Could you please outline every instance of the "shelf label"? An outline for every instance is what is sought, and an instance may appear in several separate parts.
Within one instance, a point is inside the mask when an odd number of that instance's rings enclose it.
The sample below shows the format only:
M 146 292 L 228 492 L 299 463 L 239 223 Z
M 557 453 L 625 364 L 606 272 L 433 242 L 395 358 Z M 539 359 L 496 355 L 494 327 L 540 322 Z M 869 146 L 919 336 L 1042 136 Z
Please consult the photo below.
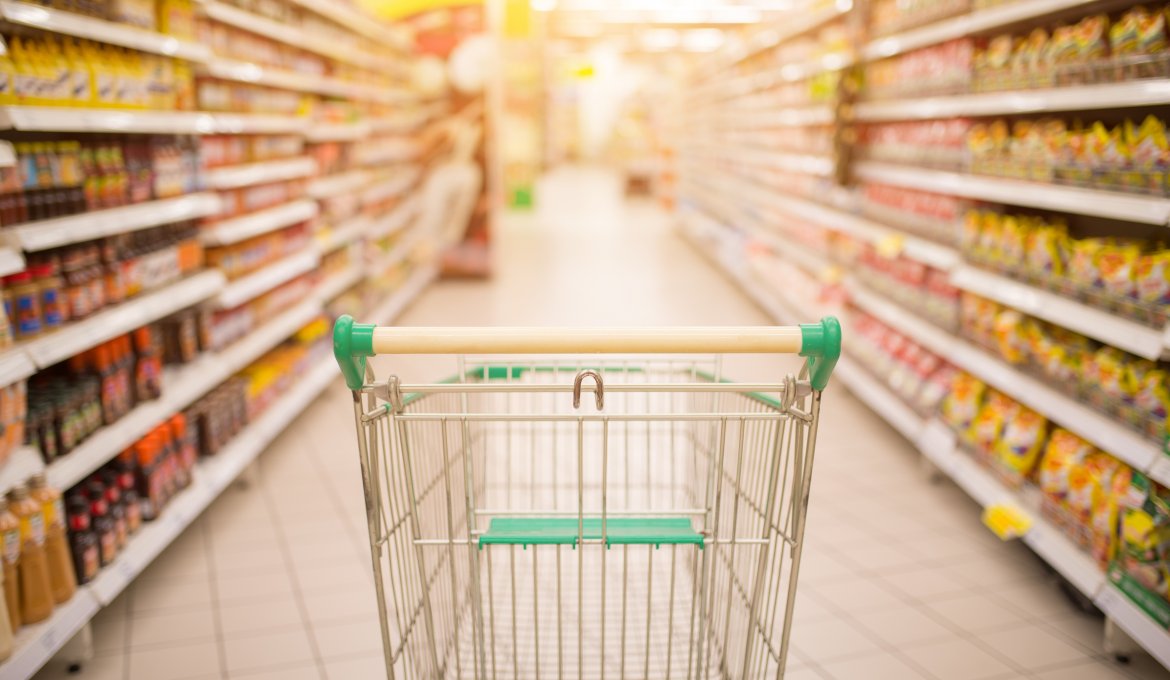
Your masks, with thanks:
M 1011 503 L 999 503 L 988 506 L 982 514 L 982 521 L 996 536 L 1005 541 L 1019 538 L 1026 534 L 1032 525 L 1032 518 L 1015 504 Z

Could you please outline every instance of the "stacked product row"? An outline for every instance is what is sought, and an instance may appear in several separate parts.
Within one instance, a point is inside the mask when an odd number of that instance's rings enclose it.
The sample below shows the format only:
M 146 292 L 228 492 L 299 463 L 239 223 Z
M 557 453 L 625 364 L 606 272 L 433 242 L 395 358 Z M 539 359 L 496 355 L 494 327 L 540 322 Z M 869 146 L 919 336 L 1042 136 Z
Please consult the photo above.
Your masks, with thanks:
M 1170 609 L 1167 499 L 1170 495 L 1170 374 L 1167 311 L 1170 300 L 1170 210 L 1165 207 L 1170 154 L 1164 114 L 1170 97 L 1146 85 L 1166 76 L 1170 53 L 1170 10 L 1161 5 L 926 0 L 833 11 L 815 3 L 801 9 L 798 27 L 768 27 L 784 37 L 731 51 L 722 69 L 698 74 L 697 93 L 679 111 L 688 138 L 679 142 L 679 201 L 688 233 L 703 240 L 732 275 L 783 322 L 841 308 L 853 339 L 841 379 L 860 391 L 888 391 L 890 403 L 868 400 L 931 459 L 949 456 L 931 423 L 946 422 L 958 442 L 1011 496 L 1043 496 L 1035 517 L 1065 531 L 1095 566 L 1097 577 L 1079 580 L 1090 600 L 1099 598 L 1098 582 L 1149 617 L 1131 616 L 1110 598 L 1099 599 L 1106 614 L 1170 667 L 1170 640 L 1164 631 Z M 1075 560 L 1041 552 L 1060 573 L 1082 573 Z M 827 172 L 817 158 L 830 159 L 836 172 Z

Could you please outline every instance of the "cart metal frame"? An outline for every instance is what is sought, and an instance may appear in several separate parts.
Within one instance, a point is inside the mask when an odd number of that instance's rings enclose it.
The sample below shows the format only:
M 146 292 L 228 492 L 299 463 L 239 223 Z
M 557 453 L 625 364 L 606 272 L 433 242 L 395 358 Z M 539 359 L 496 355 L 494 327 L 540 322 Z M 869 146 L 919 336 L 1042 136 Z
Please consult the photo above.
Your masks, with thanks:
M 796 327 L 623 329 L 446 328 L 380 328 L 341 317 L 334 328 L 334 351 L 352 395 L 387 678 L 783 678 L 788 649 L 822 395 L 840 353 L 841 329 L 835 318 Z M 456 354 L 456 375 L 439 383 L 403 384 L 395 375 L 379 383 L 366 359 L 377 354 Z M 776 381 L 747 384 L 725 381 L 720 358 L 691 354 L 794 353 L 807 358 L 799 373 Z M 499 359 L 518 354 L 541 355 L 531 360 Z M 592 391 L 594 411 L 580 402 Z

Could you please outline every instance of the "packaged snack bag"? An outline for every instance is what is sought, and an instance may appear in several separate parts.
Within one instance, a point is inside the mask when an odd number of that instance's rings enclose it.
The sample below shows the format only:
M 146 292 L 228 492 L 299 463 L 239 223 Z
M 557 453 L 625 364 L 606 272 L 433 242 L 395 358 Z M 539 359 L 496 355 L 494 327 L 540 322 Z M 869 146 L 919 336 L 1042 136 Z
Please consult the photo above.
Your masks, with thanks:
M 1105 491 L 1119 465 L 1116 460 L 1107 454 L 1097 451 L 1093 451 L 1071 467 L 1069 473 L 1069 485 L 1066 497 L 1066 507 L 1082 526 L 1088 526 L 1091 519 L 1092 509 L 1101 501 L 1100 497 Z
M 1129 466 L 1119 462 L 1110 478 L 1096 499 L 1091 510 L 1090 523 L 1090 552 L 1102 567 L 1110 563 L 1116 555 L 1117 545 L 1117 522 L 1120 505 L 1131 483 L 1133 471 Z
M 977 450 L 985 452 L 994 452 L 995 445 L 1001 434 L 1005 423 L 1012 418 L 1019 407 L 1017 403 L 1001 393 L 989 390 L 986 399 L 972 423 L 967 435 L 967 440 L 974 445 Z
M 1122 350 L 1109 346 L 1103 346 L 1098 350 L 1088 355 L 1089 360 L 1084 367 L 1085 372 L 1083 377 L 1086 383 L 1097 388 L 1106 395 L 1116 400 L 1123 401 L 1132 396 L 1133 387 L 1127 377 L 1127 356 Z
M 979 240 L 977 250 L 978 254 L 986 260 L 997 264 L 1002 263 L 1001 250 L 1004 222 L 1009 216 L 990 211 L 983 211 L 982 227 L 979 232 Z
M 1140 249 L 1134 244 L 1116 244 L 1104 243 L 1095 252 L 1095 265 L 1101 286 L 1108 294 L 1121 298 L 1136 298 L 1136 267 L 1140 254 Z
M 1017 364 L 1023 362 L 1026 357 L 1029 321 L 1022 314 L 1014 310 L 1006 309 L 999 312 L 995 317 L 993 329 L 996 346 L 1002 357 L 1010 363 Z
M 1079 464 L 1094 450 L 1092 446 L 1079 437 L 1064 429 L 1055 428 L 1050 435 L 1038 473 L 1038 483 L 1041 490 L 1046 496 L 1059 504 L 1064 503 L 1069 491 L 1069 476 L 1073 467 Z
M 944 421 L 954 429 L 961 432 L 965 432 L 969 429 L 982 403 L 986 388 L 985 384 L 967 373 L 959 372 L 954 375 L 950 385 L 950 391 L 942 402 L 942 416 Z
M 981 244 L 981 233 L 984 217 L 984 211 L 976 209 L 971 209 L 965 212 L 962 227 L 960 243 L 963 250 L 976 255 L 980 255 L 979 249 Z
M 1067 229 L 1062 222 L 1045 223 L 1029 231 L 1025 240 L 1026 260 L 1028 269 L 1037 276 L 1046 277 L 1059 277 L 1063 275 L 1065 270 L 1063 259 L 1063 253 L 1067 240 Z
M 1147 362 L 1133 362 L 1128 366 L 1127 377 L 1128 384 L 1125 391 L 1131 395 L 1135 408 L 1161 423 L 1165 423 L 1170 412 L 1170 373 Z
M 1145 303 L 1157 305 L 1170 304 L 1170 250 L 1163 249 L 1139 256 L 1135 271 L 1135 286 L 1138 299 Z
M 1147 589 L 1164 598 L 1170 597 L 1170 505 L 1166 491 L 1138 472 L 1133 472 L 1129 487 L 1119 503 L 1119 541 L 1117 558 L 1125 572 Z
M 1126 185 L 1132 188 L 1152 193 L 1163 193 L 1166 185 L 1166 174 L 1167 170 L 1165 160 L 1170 149 L 1165 124 L 1159 119 L 1153 116 L 1147 116 L 1138 127 L 1131 121 L 1125 122 L 1126 144 L 1129 151 L 1131 168 L 1126 175 Z
M 1097 253 L 1109 243 L 1103 239 L 1069 239 L 1068 275 L 1075 285 L 1083 289 L 1095 288 L 1102 285 L 1100 274 L 1097 268 L 1098 264 Z
M 1009 215 L 1004 218 L 1001 231 L 1001 257 L 1005 265 L 1009 268 L 1016 268 L 1025 263 L 1027 248 L 1026 244 L 1030 235 L 1030 225 L 1028 219 Z
M 1018 406 L 1012 416 L 1006 420 L 1000 439 L 995 443 L 995 452 L 1000 463 L 1021 479 L 1027 476 L 1034 468 L 1044 443 L 1047 430 L 1047 421 L 1042 415 L 1023 406 Z
M 1108 17 L 1102 13 L 1084 18 L 1076 25 L 1073 32 L 1074 46 L 1074 58 L 1081 63 L 1087 63 L 1105 58 L 1109 52 L 1109 42 L 1108 37 L 1110 25 Z

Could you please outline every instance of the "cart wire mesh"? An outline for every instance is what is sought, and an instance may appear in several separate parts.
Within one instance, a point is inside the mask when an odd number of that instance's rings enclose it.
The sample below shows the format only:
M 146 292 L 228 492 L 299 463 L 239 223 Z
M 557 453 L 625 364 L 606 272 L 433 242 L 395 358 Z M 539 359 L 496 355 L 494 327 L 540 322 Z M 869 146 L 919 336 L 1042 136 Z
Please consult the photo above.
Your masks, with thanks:
M 733 384 L 722 380 L 719 358 L 642 358 L 534 363 L 460 357 L 456 376 L 442 383 L 403 386 L 394 378 L 378 383 L 367 368 L 367 384 L 353 395 L 387 676 L 391 678 L 783 678 L 805 520 L 821 393 L 810 388 L 806 369 L 777 383 Z

